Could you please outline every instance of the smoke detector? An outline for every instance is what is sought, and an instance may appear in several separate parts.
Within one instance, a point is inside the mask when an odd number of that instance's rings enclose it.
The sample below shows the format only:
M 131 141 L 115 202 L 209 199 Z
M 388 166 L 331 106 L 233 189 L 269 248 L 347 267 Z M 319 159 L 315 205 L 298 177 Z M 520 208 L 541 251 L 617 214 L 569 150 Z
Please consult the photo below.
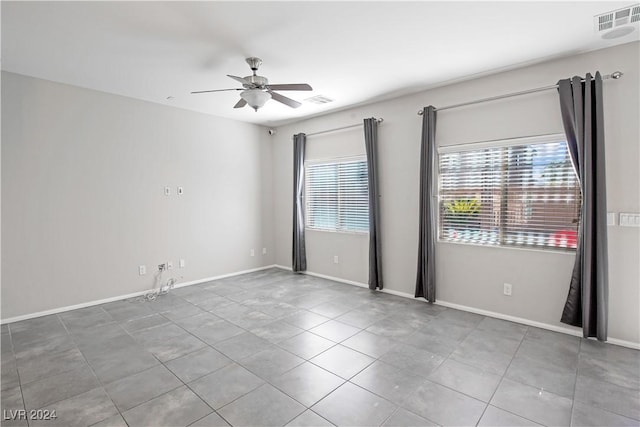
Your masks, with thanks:
M 640 22 L 640 5 L 631 6 L 594 16 L 594 28 L 596 33 L 601 35 L 602 39 L 612 39 L 622 37 L 627 35 L 634 31 L 637 23 Z

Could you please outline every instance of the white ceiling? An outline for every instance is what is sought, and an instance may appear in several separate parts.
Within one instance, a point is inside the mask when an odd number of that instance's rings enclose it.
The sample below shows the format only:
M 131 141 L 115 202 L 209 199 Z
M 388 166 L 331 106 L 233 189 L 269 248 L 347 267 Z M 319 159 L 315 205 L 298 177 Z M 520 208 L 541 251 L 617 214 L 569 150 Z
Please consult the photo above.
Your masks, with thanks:
M 2 2 L 2 69 L 8 71 L 249 122 L 272 126 L 354 105 L 414 92 L 449 81 L 497 70 L 638 40 L 638 29 L 626 37 L 606 41 L 594 33 L 593 15 L 635 4 L 631 0 L 620 2 L 599 1 L 589 2 L 274 2 L 269 1 L 249 2 Z M 245 76 L 251 73 L 243 58 L 249 56 L 259 56 L 264 62 L 258 74 L 268 77 L 271 83 L 309 83 L 315 90 L 311 92 L 282 92 L 299 101 L 315 95 L 323 95 L 336 100 L 329 104 L 317 105 L 305 102 L 296 110 L 270 100 L 258 113 L 249 108 L 232 109 L 238 99 L 238 91 L 193 95 L 189 91 L 240 87 L 225 74 Z

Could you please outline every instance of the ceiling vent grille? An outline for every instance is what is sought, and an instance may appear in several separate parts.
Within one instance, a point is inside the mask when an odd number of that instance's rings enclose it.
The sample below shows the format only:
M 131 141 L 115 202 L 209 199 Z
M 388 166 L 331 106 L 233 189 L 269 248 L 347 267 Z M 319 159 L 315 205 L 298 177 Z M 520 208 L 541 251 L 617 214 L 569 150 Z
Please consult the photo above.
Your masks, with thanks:
M 595 26 L 595 31 L 598 33 L 623 26 L 640 21 L 640 5 L 635 6 L 631 6 L 595 16 L 594 22 Z
M 305 99 L 305 101 L 310 103 L 317 104 L 325 104 L 333 102 L 334 100 L 322 95 L 317 95 L 312 97 Z

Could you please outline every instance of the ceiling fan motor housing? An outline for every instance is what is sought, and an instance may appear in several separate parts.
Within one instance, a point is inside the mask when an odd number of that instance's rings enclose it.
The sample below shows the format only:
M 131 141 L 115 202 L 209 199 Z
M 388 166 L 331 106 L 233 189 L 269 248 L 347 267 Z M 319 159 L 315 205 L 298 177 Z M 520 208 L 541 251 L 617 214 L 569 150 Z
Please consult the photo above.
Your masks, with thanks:
M 257 75 L 253 75 L 251 76 L 245 76 L 244 79 L 252 83 L 251 85 L 243 84 L 244 87 L 248 89 L 253 88 L 259 88 L 261 89 L 268 85 L 268 79 L 262 76 Z

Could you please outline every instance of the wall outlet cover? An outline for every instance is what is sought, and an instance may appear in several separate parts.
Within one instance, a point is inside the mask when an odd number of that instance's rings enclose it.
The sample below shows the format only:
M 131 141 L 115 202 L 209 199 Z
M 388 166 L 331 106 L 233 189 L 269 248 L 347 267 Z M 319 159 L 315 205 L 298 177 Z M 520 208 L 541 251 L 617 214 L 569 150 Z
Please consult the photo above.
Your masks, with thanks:
M 512 285 L 508 283 L 504 283 L 504 289 L 503 291 L 505 296 L 511 296 L 512 294 Z
M 186 264 L 185 261 L 185 259 L 180 259 L 179 262 L 179 266 L 180 268 L 184 268 Z
M 146 273 L 146 266 L 144 265 L 140 265 L 139 268 L 139 275 L 145 275 Z

